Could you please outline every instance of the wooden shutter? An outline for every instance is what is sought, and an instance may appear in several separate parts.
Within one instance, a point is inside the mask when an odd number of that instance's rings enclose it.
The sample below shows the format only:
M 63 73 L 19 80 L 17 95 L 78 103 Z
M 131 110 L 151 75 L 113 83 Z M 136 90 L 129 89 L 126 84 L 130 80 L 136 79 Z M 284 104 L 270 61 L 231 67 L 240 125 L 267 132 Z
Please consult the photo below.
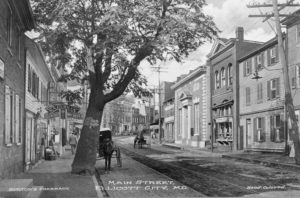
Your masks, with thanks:
M 275 142 L 275 132 L 274 121 L 274 117 L 272 116 L 270 116 L 270 136 L 271 142 Z
M 254 66 L 255 70 L 258 70 L 258 60 L 257 62 L 258 56 L 261 56 L 259 55 L 256 56 L 254 56 Z
M 271 58 L 270 49 L 268 49 L 267 52 L 267 66 L 270 66 L 271 64 Z
M 276 97 L 280 97 L 280 78 L 276 78 Z
M 261 132 L 261 141 L 265 142 L 266 140 L 266 136 L 265 121 L 265 117 L 262 117 L 261 120 L 262 129 Z
M 253 134 L 254 142 L 257 142 L 258 141 L 257 130 L 257 118 L 254 118 L 254 122 L 252 123 L 254 123 L 253 130 Z
M 246 74 L 246 61 L 244 61 L 243 64 L 243 75 L 245 78 Z
M 16 143 L 19 143 L 19 139 L 20 127 L 20 116 L 19 111 L 20 113 L 19 108 L 20 110 L 19 101 L 19 95 L 16 95 L 15 102 L 15 139 Z
M 28 92 L 31 92 L 32 85 L 31 82 L 31 75 L 32 77 L 31 73 L 31 69 L 29 63 L 28 66 L 28 83 L 27 81 L 28 85 Z
M 280 137 L 280 141 L 283 142 L 285 138 L 284 129 L 284 116 L 282 115 L 280 115 L 280 134 L 279 132 Z
M 10 93 L 10 89 L 6 84 L 5 89 L 5 142 L 6 144 L 11 143 L 10 140 L 10 133 L 11 127 L 10 129 L 11 114 L 10 108 L 11 102 Z
M 267 99 L 270 100 L 270 81 L 267 81 Z
M 250 71 L 249 69 L 250 73 L 249 71 L 250 75 L 252 72 L 252 66 L 253 68 L 252 63 L 252 58 L 249 59 Z

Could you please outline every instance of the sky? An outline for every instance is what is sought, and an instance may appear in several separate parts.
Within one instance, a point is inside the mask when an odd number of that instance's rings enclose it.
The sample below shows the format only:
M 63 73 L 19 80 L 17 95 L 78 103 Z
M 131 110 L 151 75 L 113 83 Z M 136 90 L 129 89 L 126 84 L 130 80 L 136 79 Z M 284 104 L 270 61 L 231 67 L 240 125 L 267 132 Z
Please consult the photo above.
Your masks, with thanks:
M 253 0 L 206 0 L 207 5 L 203 9 L 204 13 L 212 16 L 217 27 L 221 30 L 220 37 L 227 38 L 235 38 L 235 31 L 236 27 L 240 26 L 244 28 L 244 38 L 247 40 L 251 40 L 265 42 L 272 38 L 276 35 L 274 31 L 275 27 L 274 20 L 272 19 L 268 20 L 268 22 L 262 22 L 264 18 L 258 18 L 248 17 L 249 14 L 260 14 L 260 9 L 263 13 L 272 11 L 272 8 L 251 8 L 247 8 L 246 5 L 253 2 Z M 206 55 L 210 52 L 213 42 L 208 42 L 200 47 L 181 63 L 173 61 L 162 64 L 160 65 L 164 68 L 160 74 L 161 81 L 167 81 L 171 82 L 176 81 L 177 77 L 182 74 L 186 74 L 190 71 L 206 63 Z M 147 63 L 143 62 L 141 66 L 142 75 L 143 74 L 147 76 L 149 86 L 158 86 L 158 73 Z M 284 13 L 290 13 L 300 8 L 289 7 L 283 10 Z M 263 2 L 272 3 L 272 0 L 256 0 L 256 2 L 263 3 Z M 287 0 L 279 0 L 279 3 L 283 3 Z M 300 3 L 300 0 L 295 0 L 295 3 Z

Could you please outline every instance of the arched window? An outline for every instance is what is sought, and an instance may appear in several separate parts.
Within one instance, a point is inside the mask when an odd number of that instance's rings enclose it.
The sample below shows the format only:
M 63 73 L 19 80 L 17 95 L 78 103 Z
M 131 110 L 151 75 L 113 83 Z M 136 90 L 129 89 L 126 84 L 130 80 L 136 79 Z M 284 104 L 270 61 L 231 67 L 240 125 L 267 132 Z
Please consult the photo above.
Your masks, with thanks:
M 219 73 L 217 70 L 215 73 L 215 89 L 218 89 L 220 87 L 219 84 Z
M 225 70 L 223 67 L 221 70 L 221 87 L 226 86 L 226 79 Z
M 232 85 L 233 81 L 232 77 L 233 78 L 232 70 L 232 66 L 231 62 L 228 66 L 227 71 L 228 69 L 227 75 L 228 73 L 228 85 Z

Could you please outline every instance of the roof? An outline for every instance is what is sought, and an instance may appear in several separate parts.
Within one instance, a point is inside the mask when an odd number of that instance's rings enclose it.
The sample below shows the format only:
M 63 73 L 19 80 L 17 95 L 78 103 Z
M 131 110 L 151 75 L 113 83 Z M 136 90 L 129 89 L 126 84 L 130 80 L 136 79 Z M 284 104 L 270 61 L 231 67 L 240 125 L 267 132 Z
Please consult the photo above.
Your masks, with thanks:
M 283 25 L 287 25 L 288 26 L 295 22 L 300 20 L 300 9 L 297 10 L 289 16 L 285 17 L 281 22 Z
M 272 46 L 273 46 L 278 43 L 277 36 L 275 36 L 275 37 L 266 42 L 260 46 L 257 47 L 252 50 L 244 56 L 239 59 L 238 62 L 241 62 L 250 57 L 254 56 L 254 55 L 259 53 L 263 51 Z M 284 36 L 285 38 L 285 35 Z
M 193 78 L 198 76 L 199 74 L 199 76 L 205 73 L 206 71 L 206 66 L 204 65 L 205 66 L 200 66 L 194 70 L 193 70 L 188 74 L 173 85 L 172 84 L 171 89 L 175 89 L 184 83 L 188 82 L 187 81 L 192 79 Z

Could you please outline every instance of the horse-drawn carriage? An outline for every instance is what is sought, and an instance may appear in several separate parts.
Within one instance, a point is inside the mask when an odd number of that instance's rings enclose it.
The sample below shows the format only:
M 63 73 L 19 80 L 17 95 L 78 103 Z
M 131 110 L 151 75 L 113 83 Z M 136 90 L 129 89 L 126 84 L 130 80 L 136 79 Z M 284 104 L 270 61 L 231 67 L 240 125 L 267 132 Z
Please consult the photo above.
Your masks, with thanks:
M 105 170 L 110 170 L 111 158 L 116 158 L 117 160 L 117 165 L 121 167 L 122 165 L 121 155 L 120 148 L 115 145 L 112 140 L 112 133 L 110 129 L 108 128 L 103 128 L 105 129 L 101 129 L 99 133 L 99 140 L 98 155 L 97 159 L 99 160 L 101 159 L 105 159 Z

